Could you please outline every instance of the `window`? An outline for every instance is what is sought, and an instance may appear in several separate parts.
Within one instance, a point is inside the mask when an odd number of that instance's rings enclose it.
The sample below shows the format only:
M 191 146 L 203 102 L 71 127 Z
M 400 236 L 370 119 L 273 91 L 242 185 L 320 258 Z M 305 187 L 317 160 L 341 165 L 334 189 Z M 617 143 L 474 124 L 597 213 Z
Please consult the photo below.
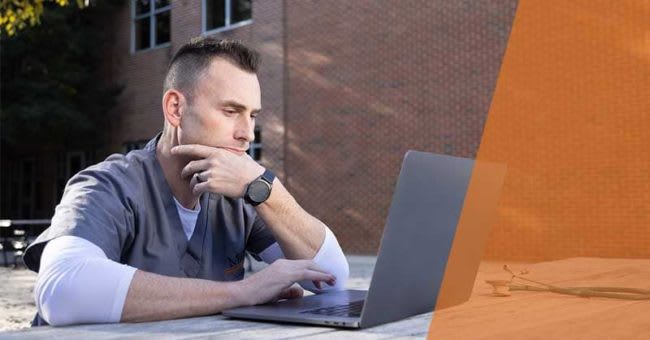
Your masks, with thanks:
M 250 145 L 248 152 L 248 153 L 253 159 L 257 161 L 261 160 L 262 152 L 262 148 L 261 131 L 260 129 L 256 127 L 254 131 L 254 140 Z
M 202 12 L 203 26 L 203 32 L 214 31 L 221 31 L 245 25 L 252 22 L 252 5 L 251 0 L 203 0 Z
M 169 0 L 132 0 L 132 51 L 138 51 L 148 49 L 166 44 L 170 42 L 170 21 L 171 5 Z

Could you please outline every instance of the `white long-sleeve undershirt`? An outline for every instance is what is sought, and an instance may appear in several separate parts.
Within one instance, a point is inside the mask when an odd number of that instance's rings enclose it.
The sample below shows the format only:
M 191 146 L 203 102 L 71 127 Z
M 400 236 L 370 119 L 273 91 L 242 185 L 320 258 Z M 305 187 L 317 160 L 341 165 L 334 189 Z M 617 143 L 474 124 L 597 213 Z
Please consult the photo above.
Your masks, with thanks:
M 40 315 L 45 321 L 54 326 L 88 323 L 112 323 L 120 321 L 127 293 L 136 268 L 110 260 L 99 247 L 84 238 L 73 236 L 62 236 L 48 242 L 42 253 L 40 269 L 34 292 L 35 302 Z M 315 287 L 311 281 L 299 282 L 302 287 L 316 293 L 332 290 L 344 289 L 349 273 L 348 263 L 333 233 L 326 227 L 325 239 L 313 260 L 317 265 L 331 273 L 337 278 L 336 285 L 332 287 L 322 284 L 320 290 Z M 179 214 L 186 237 L 190 239 L 200 210 L 200 206 L 192 210 L 183 208 L 176 201 Z M 260 258 L 268 264 L 285 257 L 278 243 L 274 243 L 259 254 Z

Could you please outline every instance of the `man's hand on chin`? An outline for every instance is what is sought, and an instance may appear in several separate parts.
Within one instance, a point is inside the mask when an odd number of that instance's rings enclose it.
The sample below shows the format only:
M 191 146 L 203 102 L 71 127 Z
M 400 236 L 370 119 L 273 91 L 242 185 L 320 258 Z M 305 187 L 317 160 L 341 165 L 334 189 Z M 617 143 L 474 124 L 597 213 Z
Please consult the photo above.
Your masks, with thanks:
M 190 186 L 193 194 L 198 196 L 205 192 L 211 192 L 233 198 L 243 197 L 248 184 L 261 175 L 265 169 L 251 158 L 244 150 L 224 147 L 211 147 L 197 144 L 176 146 L 171 149 L 171 154 L 196 159 L 186 164 L 181 173 L 181 177 L 187 179 L 191 177 Z

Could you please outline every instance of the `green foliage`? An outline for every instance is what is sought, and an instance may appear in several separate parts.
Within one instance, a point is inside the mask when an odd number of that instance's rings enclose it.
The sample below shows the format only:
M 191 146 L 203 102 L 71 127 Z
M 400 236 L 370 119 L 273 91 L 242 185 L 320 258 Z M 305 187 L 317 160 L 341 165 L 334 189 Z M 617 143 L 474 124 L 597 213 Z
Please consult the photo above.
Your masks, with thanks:
M 99 69 L 109 51 L 106 47 L 107 32 L 98 23 L 98 17 L 107 12 L 107 4 L 80 9 L 73 6 L 61 7 L 46 3 L 41 25 L 26 28 L 18 34 L 11 37 L 3 37 L 1 41 L 1 117 L 0 136 L 4 145 L 54 143 L 69 146 L 80 146 L 98 143 L 110 109 L 114 104 L 119 91 L 118 87 L 105 84 L 99 76 Z
M 43 6 L 44 0 L 2 0 L 0 3 L 0 35 L 4 35 L 13 36 L 19 31 L 29 26 L 34 26 L 40 23 L 40 19 L 43 13 Z M 49 0 L 49 2 L 53 2 L 60 6 L 66 6 L 69 4 L 69 0 Z M 77 6 L 81 8 L 85 3 L 81 0 L 77 0 Z

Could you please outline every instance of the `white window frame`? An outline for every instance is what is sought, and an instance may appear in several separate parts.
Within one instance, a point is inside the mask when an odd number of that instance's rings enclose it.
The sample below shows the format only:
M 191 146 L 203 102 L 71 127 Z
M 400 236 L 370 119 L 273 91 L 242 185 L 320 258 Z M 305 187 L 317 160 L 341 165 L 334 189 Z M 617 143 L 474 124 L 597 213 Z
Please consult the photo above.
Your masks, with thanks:
M 170 1 L 169 5 L 159 8 L 155 8 L 155 0 L 151 0 L 149 12 L 141 14 L 136 16 L 136 0 L 130 0 L 131 6 L 131 53 L 138 53 L 154 49 L 171 46 L 171 12 L 173 1 Z M 170 41 L 159 45 L 155 45 L 156 38 L 155 21 L 155 15 L 169 10 L 170 14 Z M 138 50 L 136 50 L 135 35 L 135 30 L 136 20 L 142 19 L 150 16 L 149 27 L 150 31 L 149 38 L 149 47 Z
M 206 0 L 202 0 L 201 15 L 202 24 L 201 24 L 203 35 L 209 35 L 230 30 L 251 24 L 253 21 L 252 15 L 253 11 L 251 9 L 251 19 L 245 20 L 234 24 L 230 24 L 231 16 L 231 4 L 232 0 L 225 0 L 225 26 L 211 29 L 207 31 L 206 4 Z M 253 0 L 251 0 L 251 7 L 253 4 Z

